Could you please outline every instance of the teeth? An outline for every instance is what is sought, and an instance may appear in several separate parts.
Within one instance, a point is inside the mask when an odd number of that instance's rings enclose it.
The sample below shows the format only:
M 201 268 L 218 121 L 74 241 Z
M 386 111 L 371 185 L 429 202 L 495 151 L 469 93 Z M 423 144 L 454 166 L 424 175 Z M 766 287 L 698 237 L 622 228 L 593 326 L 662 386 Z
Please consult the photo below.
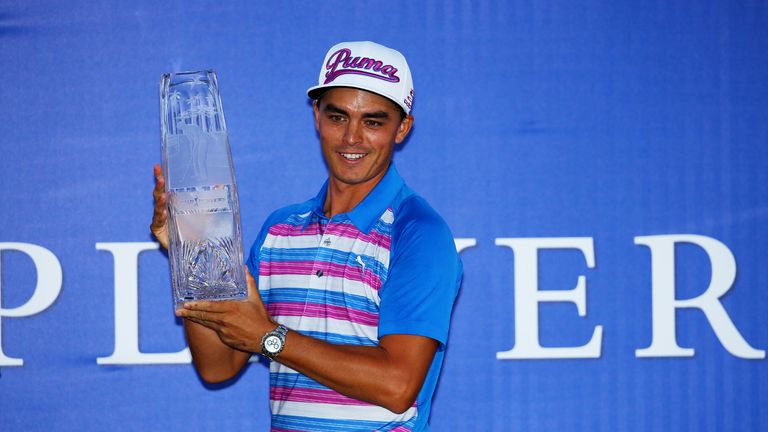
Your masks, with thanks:
M 347 159 L 352 160 L 356 160 L 361 158 L 365 156 L 365 154 L 361 154 L 345 153 L 341 153 L 342 156 Z

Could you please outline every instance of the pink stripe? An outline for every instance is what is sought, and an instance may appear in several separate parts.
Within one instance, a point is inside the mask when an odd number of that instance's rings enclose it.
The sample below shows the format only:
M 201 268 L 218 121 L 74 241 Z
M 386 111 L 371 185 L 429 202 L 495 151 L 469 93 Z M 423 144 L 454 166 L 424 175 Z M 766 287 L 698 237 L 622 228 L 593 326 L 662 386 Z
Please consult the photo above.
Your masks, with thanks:
M 391 432 L 412 432 L 412 430 L 401 425 L 396 428 L 391 430 Z
M 347 238 L 363 241 L 389 250 L 391 242 L 390 236 L 374 231 L 370 234 L 365 234 L 359 231 L 354 225 L 346 223 L 332 224 L 327 227 L 325 233 Z M 313 236 L 322 234 L 319 223 L 314 222 L 309 224 L 304 229 L 303 225 L 277 224 L 269 228 L 269 234 L 276 236 L 287 236 L 291 237 L 300 236 Z
M 312 403 L 332 404 L 336 405 L 373 406 L 372 404 L 347 397 L 335 391 L 328 389 L 286 388 L 287 387 L 273 387 L 270 391 L 270 400 Z
M 293 274 L 298 275 L 308 275 L 313 273 L 312 271 L 315 263 L 310 261 L 289 261 L 285 262 L 264 262 L 260 264 L 259 274 L 264 276 L 275 275 L 289 275 Z
M 338 277 L 354 281 L 363 282 L 373 289 L 378 291 L 382 285 L 380 277 L 368 269 L 363 272 L 359 267 L 340 264 L 306 261 L 289 261 L 285 262 L 265 262 L 260 265 L 259 270 L 259 276 L 284 275 L 301 275 L 299 276 L 315 275 L 318 270 L 322 271 L 324 276 Z
M 317 222 L 308 224 L 305 229 L 303 225 L 279 224 L 274 225 L 269 228 L 269 234 L 277 236 L 312 236 L 320 233 L 319 225 Z
M 370 270 L 365 270 L 364 275 L 363 282 L 374 290 L 379 291 L 381 287 L 382 283 L 380 277 L 378 276 Z
M 376 314 L 355 309 L 324 304 L 308 303 L 273 302 L 269 304 L 267 308 L 271 316 L 300 316 L 320 318 L 330 318 L 352 322 L 358 324 L 370 326 L 374 326 L 378 325 L 378 315 Z
M 359 239 L 361 240 L 379 247 L 382 247 L 388 250 L 390 249 L 390 237 L 374 231 L 370 234 L 361 233 L 354 225 L 344 224 L 340 224 L 329 227 L 326 233 L 335 235 L 346 238 Z

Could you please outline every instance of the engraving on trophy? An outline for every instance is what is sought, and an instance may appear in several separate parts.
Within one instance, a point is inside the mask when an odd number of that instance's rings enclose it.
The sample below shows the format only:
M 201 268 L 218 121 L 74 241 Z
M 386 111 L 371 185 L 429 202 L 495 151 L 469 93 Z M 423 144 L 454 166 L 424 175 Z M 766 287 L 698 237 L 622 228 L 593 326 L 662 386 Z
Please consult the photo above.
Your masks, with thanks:
M 236 186 L 226 128 L 215 73 L 211 71 L 165 74 L 161 81 L 161 116 L 166 184 L 168 196 L 171 274 L 176 307 L 185 301 L 236 299 L 246 298 L 246 291 Z
M 226 293 L 236 291 L 238 287 L 232 271 L 234 264 L 232 258 L 235 254 L 233 242 L 231 237 L 226 237 L 190 242 L 182 242 L 182 261 L 189 264 L 188 273 L 186 277 L 186 289 L 181 296 L 186 300 L 191 300 L 203 297 L 210 299 L 215 299 L 221 295 L 216 293 L 224 293 L 224 298 L 229 298 Z

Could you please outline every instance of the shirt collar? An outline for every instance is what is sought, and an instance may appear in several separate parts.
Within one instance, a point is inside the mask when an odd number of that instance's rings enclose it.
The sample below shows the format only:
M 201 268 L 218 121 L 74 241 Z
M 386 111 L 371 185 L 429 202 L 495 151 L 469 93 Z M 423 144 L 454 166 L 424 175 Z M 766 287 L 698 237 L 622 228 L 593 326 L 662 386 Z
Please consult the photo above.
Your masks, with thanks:
M 393 161 L 384 176 L 361 202 L 345 215 L 350 219 L 357 229 L 365 233 L 369 232 L 373 225 L 381 216 L 403 187 L 404 181 L 397 171 Z M 311 208 L 316 217 L 321 218 L 325 218 L 323 208 L 328 185 L 327 179 L 318 193 L 311 201 Z M 312 218 L 308 218 L 306 225 Z

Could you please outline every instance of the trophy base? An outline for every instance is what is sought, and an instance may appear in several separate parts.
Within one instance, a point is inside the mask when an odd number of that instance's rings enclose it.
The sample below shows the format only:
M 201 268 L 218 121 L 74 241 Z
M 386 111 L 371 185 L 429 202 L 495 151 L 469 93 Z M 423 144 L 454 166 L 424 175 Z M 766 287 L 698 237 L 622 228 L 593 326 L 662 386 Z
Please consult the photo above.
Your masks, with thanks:
M 247 298 L 247 288 L 244 283 L 237 283 L 244 280 L 243 269 L 236 266 L 236 251 L 231 237 L 219 238 L 182 242 L 181 247 L 180 267 L 184 270 L 179 280 L 180 284 L 175 289 L 175 302 L 177 306 L 190 301 L 243 300 Z

